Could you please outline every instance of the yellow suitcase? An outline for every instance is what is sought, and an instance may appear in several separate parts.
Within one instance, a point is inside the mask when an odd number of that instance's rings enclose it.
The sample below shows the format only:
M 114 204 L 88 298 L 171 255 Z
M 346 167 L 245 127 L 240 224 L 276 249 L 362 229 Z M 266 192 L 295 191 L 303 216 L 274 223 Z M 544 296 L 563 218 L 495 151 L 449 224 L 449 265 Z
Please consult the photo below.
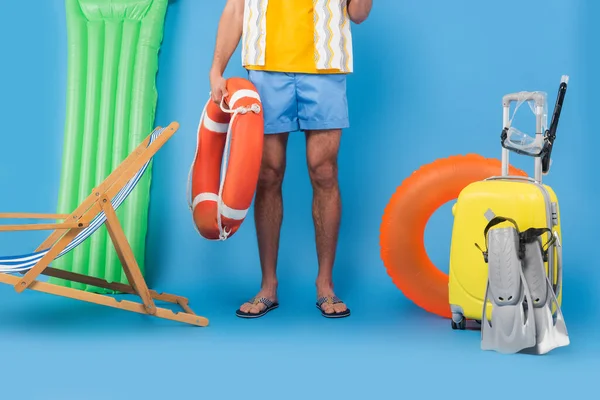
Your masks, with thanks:
M 550 128 L 546 129 L 545 122 L 547 118 L 545 93 L 535 92 L 523 92 L 506 95 L 503 99 L 504 117 L 504 128 L 502 138 L 502 170 L 498 176 L 470 184 L 461 191 L 452 210 L 454 217 L 450 254 L 449 275 L 449 301 L 452 314 L 452 328 L 464 330 L 468 319 L 481 323 L 488 280 L 488 266 L 480 250 L 476 245 L 485 250 L 486 241 L 483 231 L 494 216 L 511 217 L 518 225 L 518 229 L 522 232 L 529 228 L 550 228 L 556 242 L 549 247 L 545 264 L 546 273 L 550 279 L 559 307 L 562 299 L 562 261 L 560 213 L 558 199 L 552 188 L 542 183 L 542 175 L 547 174 L 549 170 L 549 160 L 568 77 L 563 77 Z M 516 130 L 510 130 L 509 109 L 512 102 L 524 103 L 535 102 L 536 128 L 536 139 L 525 145 L 511 143 L 511 134 L 522 134 Z M 508 176 L 509 151 L 533 156 L 535 161 L 535 178 Z M 491 319 L 491 303 L 486 304 L 486 319 Z M 552 237 L 549 232 L 540 237 L 545 244 Z
M 461 192 L 453 209 L 454 221 L 452 236 L 449 273 L 449 301 L 452 313 L 452 328 L 465 329 L 467 320 L 481 321 L 483 311 L 483 301 L 485 294 L 488 276 L 488 268 L 480 250 L 475 245 L 485 248 L 484 230 L 489 220 L 495 216 L 506 216 L 515 220 L 521 231 L 531 228 L 550 227 L 561 239 L 560 214 L 558 200 L 556 194 L 549 186 L 536 182 L 532 179 L 504 176 L 506 177 L 493 177 L 487 180 L 471 184 Z M 548 254 L 548 260 L 545 264 L 546 272 L 550 271 L 556 295 L 560 305 L 562 288 L 561 275 L 562 266 L 558 262 L 560 247 L 553 245 Z M 488 318 L 491 318 L 491 304 L 486 309 Z M 543 238 L 544 244 L 551 238 L 546 234 Z

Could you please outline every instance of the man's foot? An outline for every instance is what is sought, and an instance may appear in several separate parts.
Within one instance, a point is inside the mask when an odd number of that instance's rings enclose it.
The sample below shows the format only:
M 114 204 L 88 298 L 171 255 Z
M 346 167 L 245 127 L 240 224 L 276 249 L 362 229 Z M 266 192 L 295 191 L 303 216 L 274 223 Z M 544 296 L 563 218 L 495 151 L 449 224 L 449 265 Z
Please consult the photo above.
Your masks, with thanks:
M 265 291 L 261 290 L 256 296 L 245 303 L 236 311 L 236 316 L 243 318 L 256 318 L 264 316 L 267 313 L 279 307 L 277 296 L 273 294 L 270 294 Z
M 321 312 L 324 317 L 331 318 L 337 318 L 346 317 L 350 315 L 350 309 L 348 309 L 345 303 L 340 299 L 332 292 L 325 293 L 319 293 L 316 305 Z

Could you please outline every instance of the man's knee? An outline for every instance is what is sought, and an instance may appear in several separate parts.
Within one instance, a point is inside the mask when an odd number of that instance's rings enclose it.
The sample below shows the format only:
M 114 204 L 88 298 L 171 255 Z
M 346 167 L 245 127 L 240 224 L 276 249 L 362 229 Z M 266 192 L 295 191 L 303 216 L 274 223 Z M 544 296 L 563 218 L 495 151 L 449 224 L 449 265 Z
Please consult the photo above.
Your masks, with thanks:
M 337 186 L 338 182 L 338 178 L 337 174 L 338 170 L 337 166 L 337 162 L 333 157 L 328 159 L 321 160 L 314 162 L 309 162 L 309 173 L 311 181 L 314 187 L 320 189 L 331 189 Z
M 281 187 L 283 181 L 285 170 L 285 165 L 268 165 L 262 164 L 259 176 L 258 186 L 263 189 L 277 189 Z
M 286 164 L 286 149 L 288 137 L 287 133 L 283 134 L 265 135 L 262 160 L 259 176 L 258 185 L 259 189 L 279 189 L 282 185 Z

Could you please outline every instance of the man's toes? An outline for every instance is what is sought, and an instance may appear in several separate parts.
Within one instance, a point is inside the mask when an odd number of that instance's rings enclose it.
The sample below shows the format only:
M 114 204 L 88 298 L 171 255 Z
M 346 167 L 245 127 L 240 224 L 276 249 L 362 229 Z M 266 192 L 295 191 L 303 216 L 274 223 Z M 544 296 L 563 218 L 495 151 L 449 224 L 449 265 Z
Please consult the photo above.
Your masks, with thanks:
M 240 311 L 246 313 L 251 309 L 252 305 L 249 303 L 245 303 L 240 307 Z
M 323 311 L 327 314 L 331 314 L 334 313 L 334 309 L 331 305 L 327 304 L 322 307 Z
M 262 311 L 262 307 L 259 305 L 253 305 L 250 309 L 250 311 L 249 312 L 253 314 L 257 314 L 261 312 Z
M 347 310 L 347 306 L 346 305 L 342 303 L 337 303 L 339 304 L 335 304 L 333 307 L 336 313 L 339 313 L 344 312 Z

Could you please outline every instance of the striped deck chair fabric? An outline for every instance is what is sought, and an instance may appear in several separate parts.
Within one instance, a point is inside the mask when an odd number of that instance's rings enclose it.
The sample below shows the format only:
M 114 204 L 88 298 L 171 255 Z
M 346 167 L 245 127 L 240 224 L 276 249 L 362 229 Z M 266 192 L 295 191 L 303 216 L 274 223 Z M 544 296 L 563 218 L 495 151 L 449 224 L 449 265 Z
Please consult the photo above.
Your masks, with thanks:
M 48 253 L 49 249 L 45 249 L 38 252 L 25 255 L 9 257 L 0 257 L 0 272 L 15 273 L 26 271 L 30 269 Z M 101 212 L 91 221 L 90 225 L 81 231 L 75 238 L 55 259 L 59 258 L 75 248 L 82 243 L 100 228 L 106 220 L 105 212 Z M 145 172 L 151 160 L 148 160 L 136 174 L 117 194 L 111 202 L 115 210 L 121 205 L 133 190 Z M 158 128 L 153 131 L 149 141 L 148 146 L 164 132 L 165 128 Z

